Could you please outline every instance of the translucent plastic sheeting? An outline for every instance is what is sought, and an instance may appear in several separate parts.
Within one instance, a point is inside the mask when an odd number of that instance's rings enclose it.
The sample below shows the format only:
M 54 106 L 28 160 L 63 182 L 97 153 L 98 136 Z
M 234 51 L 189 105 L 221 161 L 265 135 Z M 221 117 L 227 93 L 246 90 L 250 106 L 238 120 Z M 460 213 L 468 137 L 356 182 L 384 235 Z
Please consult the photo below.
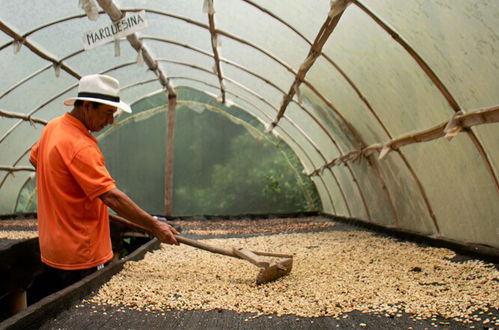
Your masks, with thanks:
M 498 231 L 497 214 L 499 214 L 499 203 L 497 203 L 497 192 L 493 182 L 474 146 L 465 134 L 456 137 L 450 142 L 443 139 L 427 143 L 416 144 L 404 147 L 403 150 L 425 188 L 435 213 L 442 236 L 469 242 L 480 242 L 484 244 L 497 245 L 499 233 Z
M 437 232 L 434 222 L 430 215 L 433 202 L 428 200 L 429 206 L 427 206 L 424 200 L 426 194 L 424 186 L 422 192 L 419 188 L 416 181 L 419 178 L 415 178 L 410 174 L 410 169 L 403 161 L 401 156 L 394 152 L 390 156 L 379 162 L 375 156 L 370 157 L 371 161 L 377 165 L 386 185 L 387 189 L 391 194 L 393 203 L 398 217 L 398 227 L 415 232 L 420 232 L 427 235 L 431 235 Z
M 208 72 L 187 66 L 179 65 L 174 63 L 162 62 L 163 67 L 165 68 L 168 73 L 170 78 L 183 77 L 190 78 L 194 80 L 200 80 L 212 85 L 216 86 L 220 86 L 217 76 L 211 72 Z
M 158 60 L 165 59 L 174 60 L 191 64 L 207 68 L 212 68 L 214 64 L 214 59 L 210 56 L 192 49 L 183 47 L 182 45 L 187 45 L 181 40 L 176 42 L 180 44 L 175 44 L 168 41 L 175 41 L 167 36 L 162 36 L 166 41 L 149 39 L 151 37 L 144 36 L 144 41 L 149 49 L 154 53 Z
M 1 165 L 9 165 L 14 163 L 24 151 L 31 147 L 34 143 L 32 138 L 26 138 L 32 136 L 34 131 L 41 132 L 42 125 L 37 125 L 38 130 L 34 128 L 27 122 L 22 122 L 0 145 Z
M 0 79 L 0 95 L 1 95 L 20 81 L 27 78 L 34 73 L 48 66 L 50 63 L 43 60 L 25 47 L 21 47 L 19 52 L 14 55 L 14 46 L 7 47 L 0 51 L 0 60 L 2 64 L 2 79 Z M 18 64 L 23 63 L 23 66 Z
M 193 20 L 198 21 L 204 24 L 208 24 L 207 14 L 203 12 L 203 1 L 195 0 L 190 0 L 176 1 L 172 0 L 168 1 L 160 0 L 141 0 L 137 1 L 125 0 L 120 0 L 119 3 L 120 8 L 125 9 L 141 8 L 167 12 L 177 15 L 189 18 Z
M 332 170 L 339 183 L 341 187 L 346 198 L 347 203 L 351 213 L 351 217 L 354 218 L 363 219 L 370 222 L 370 217 L 366 211 L 366 207 L 363 202 L 359 189 L 355 183 L 354 178 L 351 173 L 349 169 L 345 166 L 337 166 L 332 168 Z M 337 195 L 339 196 L 335 196 L 335 206 L 337 200 L 341 200 L 343 196 Z
M 307 173 L 309 173 L 315 169 L 315 168 L 320 166 L 325 161 L 322 155 L 320 154 L 318 149 L 314 146 L 310 140 L 309 140 L 292 125 L 286 118 L 282 118 L 279 124 L 280 128 L 282 129 L 296 141 L 296 143 L 300 145 L 309 156 L 312 162 L 313 168 L 306 168 Z
M 13 112 L 28 114 L 32 113 L 34 118 L 48 120 L 60 115 L 69 110 L 62 102 L 68 95 L 61 97 L 55 98 L 55 96 L 61 93 L 60 89 L 71 86 L 71 78 L 63 75 L 52 84 L 46 84 L 42 74 L 36 78 L 41 80 L 36 84 L 31 80 L 20 88 L 15 91 L 17 98 L 10 99 L 12 103 L 7 104 L 6 110 Z M 18 119 L 13 119 L 1 118 L 2 125 L 0 151 L 3 164 L 11 165 L 7 160 L 17 159 L 25 150 L 23 145 L 35 143 L 41 133 L 42 124 L 36 124 L 34 129 L 28 122 Z M 6 151 L 6 148 L 11 148 L 11 154 Z M 21 136 L 17 135 L 22 131 L 25 133 Z M 52 81 L 52 77 L 45 81 Z M 47 86 L 41 89 L 40 86 Z M 8 97 L 12 97 L 9 93 Z
M 209 30 L 205 28 L 189 23 L 183 20 L 167 16 L 168 12 L 164 13 L 160 13 L 146 12 L 146 16 L 149 23 L 148 28 L 140 31 L 141 35 L 160 37 L 176 40 L 194 47 L 202 49 L 211 53 L 211 42 Z
M 361 144 L 359 142 L 352 133 L 352 131 L 348 128 L 348 124 L 342 119 L 338 113 L 337 113 L 322 100 L 319 95 L 314 92 L 309 88 L 302 85 L 300 88 L 303 103 L 309 111 L 317 120 L 321 122 L 323 126 L 327 127 L 329 133 L 334 136 L 338 146 L 343 153 L 345 153 L 359 148 Z
M 51 118 L 44 115 L 44 109 L 39 108 L 59 94 L 62 93 L 73 85 L 76 87 L 78 81 L 70 76 L 62 72 L 58 79 L 54 79 L 54 71 L 48 70 L 25 82 L 0 100 L 0 108 L 7 111 L 28 114 L 33 113 L 33 117 L 45 119 Z M 11 123 L 18 120 L 12 119 L 8 119 L 2 118 L 2 121 L 7 120 Z M 58 105 L 62 106 L 62 102 Z
M 312 117 L 309 115 L 300 107 L 295 103 L 290 103 L 286 112 L 286 116 L 289 120 L 294 122 L 302 130 L 303 134 L 307 134 L 317 148 L 321 150 L 323 154 L 325 162 L 327 162 L 339 156 L 339 151 L 335 144 L 336 142 L 333 135 L 328 135 L 326 128 L 319 125 L 320 121 L 314 121 Z
M 12 25 L 22 34 L 23 34 L 37 27 L 64 17 L 68 17 L 74 15 L 80 15 L 84 12 L 82 10 L 78 5 L 78 1 L 52 1 L 49 3 L 42 1 L 31 1 L 20 4 L 18 1 L 0 0 L 0 7 L 2 10 L 2 19 L 8 18 L 7 22 Z
M 329 170 L 325 170 L 321 176 L 321 181 L 323 181 L 326 186 L 326 195 L 324 198 L 332 199 L 332 202 L 330 202 L 334 207 L 335 212 L 333 213 L 339 216 L 348 217 L 349 214 L 341 188 L 338 184 L 335 177 L 334 178 L 333 172 Z
M 278 108 L 271 104 L 259 94 L 259 90 L 251 90 L 249 91 L 243 87 L 235 84 L 231 82 L 227 81 L 225 85 L 227 90 L 234 94 L 245 98 L 257 107 L 261 115 L 262 119 L 267 120 L 271 123 L 277 114 Z
M 499 21 L 497 14 L 499 3 L 495 0 L 469 1 L 464 0 L 412 1 L 396 0 L 398 1 L 377 0 L 373 1 L 363 1 L 363 3 L 398 31 L 430 66 L 444 83 L 464 110 L 499 104 L 499 81 L 497 77 L 499 73 L 499 58 L 496 53 L 499 46 Z
M 83 49 L 83 36 L 86 31 L 93 30 L 109 23 L 111 21 L 105 16 L 101 15 L 98 20 L 94 22 L 90 22 L 86 16 L 80 11 L 74 13 L 81 16 L 65 21 L 59 22 L 58 24 L 47 26 L 29 35 L 28 40 L 33 43 L 43 51 L 49 54 L 56 59 L 62 59 L 68 55 Z M 64 47 L 60 47 L 61 40 L 64 40 Z M 60 19 L 66 19 L 63 15 Z
M 291 1 L 283 0 L 273 1 L 255 0 L 253 2 L 260 6 L 265 8 L 279 17 L 296 29 L 310 41 L 313 42 L 320 28 L 326 19 L 326 16 L 330 8 L 330 1 L 326 0 L 311 1 L 307 0 L 297 0 Z
M 321 199 L 322 208 L 323 212 L 334 214 L 336 215 L 335 210 L 326 190 L 326 187 L 323 181 L 318 177 L 311 178 L 317 188 L 318 193 Z
M 427 128 L 449 119 L 454 114 L 441 94 L 417 64 L 402 47 L 397 44 L 387 33 L 375 24 L 373 20 L 352 4 L 347 10 L 333 34 L 322 50 L 338 64 L 362 92 L 378 115 L 392 136 L 396 136 L 410 132 Z M 364 122 L 364 118 L 370 114 L 366 111 L 351 112 L 346 110 L 340 110 L 355 126 L 364 127 L 365 123 L 360 126 L 360 122 Z M 334 84 L 320 84 L 320 88 L 327 95 L 333 95 L 339 93 L 334 88 Z M 371 125 L 378 125 L 374 120 Z
M 309 45 L 304 41 L 290 29 L 270 16 L 262 14 L 260 10 L 243 1 L 223 0 L 217 0 L 215 3 L 215 22 L 217 29 L 225 31 L 230 31 L 230 33 L 256 45 L 279 57 L 297 71 L 302 62 L 307 56 Z M 241 15 L 244 12 L 244 19 L 234 20 L 234 17 Z M 268 38 L 269 31 L 272 31 L 273 38 Z M 222 53 L 225 49 L 225 44 L 222 44 Z M 288 51 L 293 48 L 295 51 Z
M 351 86 L 346 79 L 332 64 L 322 57 L 319 57 L 316 62 L 307 75 L 308 82 L 312 83 L 320 94 L 328 99 L 331 103 L 344 117 L 349 123 L 355 123 L 355 130 L 360 134 L 362 139 L 367 145 L 388 139 L 387 135 L 380 124 L 377 122 L 376 113 L 372 113 L 369 108 L 370 105 L 363 102 L 360 95 L 355 91 L 356 85 Z M 326 123 L 333 120 L 336 121 L 332 108 L 325 111 L 316 105 L 312 108 L 317 109 L 316 114 L 317 118 Z M 309 88 L 305 88 L 305 92 L 303 94 L 310 98 L 315 99 L 320 96 L 309 94 L 313 93 Z M 315 101 L 316 104 L 320 102 Z
M 485 150 L 486 150 L 487 156 L 490 161 L 495 174 L 499 177 L 499 148 L 497 148 L 497 144 L 499 140 L 499 131 L 497 128 L 497 124 L 493 125 L 484 125 L 477 127 L 472 128 L 472 132 L 474 132 L 482 144 Z
M 137 53 L 126 40 L 120 40 L 120 56 L 115 58 L 114 46 L 114 42 L 110 43 L 91 49 L 85 51 L 65 60 L 66 64 L 78 71 L 79 75 L 85 75 L 105 72 L 114 67 L 133 62 L 136 63 Z M 109 74 L 112 75 L 114 71 L 110 71 Z M 145 66 L 141 69 L 145 70 Z
M 394 210 L 392 206 L 393 200 L 395 197 L 392 192 L 382 188 L 385 183 L 384 178 L 378 174 L 376 169 L 372 166 L 370 166 L 366 160 L 361 160 L 361 161 L 353 163 L 350 166 L 363 195 L 371 217 L 372 222 L 386 226 L 395 226 L 397 223 L 399 215 Z M 379 207 L 379 205 L 383 205 L 383 207 Z
M 231 65 L 223 64 L 223 73 L 225 77 L 244 85 L 253 90 L 256 91 L 268 102 L 278 109 L 282 101 L 284 95 L 283 92 L 287 94 L 287 90 L 279 90 L 272 86 L 268 84 L 262 79 L 244 71 Z M 267 74 L 262 78 L 268 79 Z
M 274 128 L 274 133 L 276 133 L 278 137 L 282 139 L 293 151 L 297 156 L 299 160 L 300 160 L 305 172 L 305 174 L 309 172 L 313 166 L 313 158 L 307 150 L 308 149 L 304 149 L 302 145 L 300 145 L 298 140 L 292 135 L 293 131 L 289 132 L 282 129 L 278 127 Z
M 15 173 L 15 175 L 9 175 L 2 186 L 2 189 L 0 189 L 0 210 L 2 210 L 2 214 L 13 214 L 15 210 L 16 201 L 19 193 L 28 177 L 31 175 L 31 172 L 22 172 L 20 173 Z
M 294 80 L 294 75 L 279 63 L 263 53 L 249 46 L 225 37 L 221 38 L 223 46 L 222 56 L 230 61 L 235 62 L 253 71 L 262 76 L 271 77 L 273 82 L 283 90 L 289 90 L 290 87 Z

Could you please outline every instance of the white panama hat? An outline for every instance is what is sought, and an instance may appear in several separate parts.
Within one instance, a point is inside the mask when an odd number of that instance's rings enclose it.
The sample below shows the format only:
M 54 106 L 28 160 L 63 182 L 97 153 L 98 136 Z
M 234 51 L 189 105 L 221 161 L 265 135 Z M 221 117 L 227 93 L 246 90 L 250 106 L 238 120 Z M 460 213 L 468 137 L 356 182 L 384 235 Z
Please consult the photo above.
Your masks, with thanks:
M 97 74 L 83 76 L 80 80 L 78 88 L 78 96 L 67 99 L 64 102 L 65 105 L 70 106 L 74 105 L 75 101 L 78 100 L 95 102 L 117 107 L 118 109 L 131 114 L 132 111 L 129 105 L 120 100 L 119 93 L 120 88 L 118 80 L 110 76 Z

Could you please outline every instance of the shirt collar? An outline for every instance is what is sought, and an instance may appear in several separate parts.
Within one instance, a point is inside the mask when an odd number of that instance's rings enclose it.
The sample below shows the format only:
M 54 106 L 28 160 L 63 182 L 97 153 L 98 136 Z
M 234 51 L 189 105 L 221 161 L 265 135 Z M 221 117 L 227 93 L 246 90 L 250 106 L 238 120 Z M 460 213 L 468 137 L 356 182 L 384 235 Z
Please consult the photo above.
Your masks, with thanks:
M 91 138 L 94 142 L 98 142 L 97 140 L 89 131 L 81 121 L 69 113 L 65 113 L 63 117 L 63 120 L 69 124 L 77 128 L 83 133 L 87 136 Z

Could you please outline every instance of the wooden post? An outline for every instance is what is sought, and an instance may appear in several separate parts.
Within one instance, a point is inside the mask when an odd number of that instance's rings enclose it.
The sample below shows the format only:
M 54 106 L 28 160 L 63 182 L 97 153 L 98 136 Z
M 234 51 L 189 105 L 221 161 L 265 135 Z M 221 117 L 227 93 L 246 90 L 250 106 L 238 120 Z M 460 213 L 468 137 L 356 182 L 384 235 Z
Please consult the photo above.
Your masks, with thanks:
M 26 309 L 27 307 L 27 297 L 26 292 L 25 290 L 17 289 L 9 294 L 8 299 L 8 309 L 9 315 L 14 315 L 21 311 Z
M 174 150 L 174 131 L 175 123 L 176 101 L 176 95 L 168 94 L 168 113 L 167 132 L 165 168 L 165 176 L 164 199 L 164 212 L 166 216 L 172 216 L 173 200 L 173 172 Z

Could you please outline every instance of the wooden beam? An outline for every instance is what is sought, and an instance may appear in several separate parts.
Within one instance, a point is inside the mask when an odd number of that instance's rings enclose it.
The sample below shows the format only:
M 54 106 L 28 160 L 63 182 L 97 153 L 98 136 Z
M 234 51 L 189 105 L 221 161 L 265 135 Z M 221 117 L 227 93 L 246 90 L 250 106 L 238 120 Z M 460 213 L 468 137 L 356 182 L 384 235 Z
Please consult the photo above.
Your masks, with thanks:
M 167 116 L 168 120 L 167 125 L 167 138 L 166 143 L 167 147 L 166 149 L 165 172 L 164 202 L 164 212 L 166 216 L 172 216 L 173 206 L 173 176 L 174 154 L 174 135 L 176 112 L 176 95 L 169 95 L 168 102 L 168 112 Z
M 207 0 L 209 4 L 207 10 L 209 25 L 209 29 L 211 37 L 211 44 L 213 53 L 213 57 L 215 62 L 214 66 L 216 75 L 217 75 L 219 81 L 221 94 L 222 103 L 226 104 L 226 95 L 225 88 L 223 82 L 223 76 L 222 72 L 218 47 L 219 41 L 218 39 L 219 37 L 216 31 L 214 15 L 215 14 L 214 5 L 214 0 Z
M 134 33 L 127 36 L 127 39 L 132 47 L 139 53 L 141 53 L 144 59 L 144 61 L 151 71 L 155 73 L 159 81 L 163 87 L 167 90 L 169 95 L 176 95 L 176 92 L 166 75 L 152 55 L 139 38 L 136 33 Z M 112 21 L 116 21 L 122 19 L 126 14 L 120 10 L 112 0 L 97 0 L 102 9 L 108 14 Z
M 32 172 L 36 171 L 33 167 L 25 166 L 14 167 L 4 166 L 0 165 L 0 171 L 14 172 L 23 171 L 32 171 Z
M 450 139 L 460 132 L 465 132 L 472 127 L 486 124 L 499 123 L 499 105 L 492 107 L 472 111 L 466 114 L 462 114 L 455 116 L 447 122 L 444 122 L 430 128 L 417 132 L 409 133 L 390 140 L 384 143 L 376 143 L 359 150 L 353 150 L 333 160 L 325 165 L 325 167 L 330 167 L 358 160 L 362 156 L 367 157 L 376 152 L 380 153 L 380 159 L 383 159 L 391 150 L 397 150 L 402 147 L 411 144 L 432 141 L 439 138 L 446 137 Z M 313 171 L 310 175 L 317 175 L 324 168 L 322 167 Z
M 54 66 L 59 67 L 66 72 L 79 80 L 81 76 L 73 69 L 61 61 L 54 58 L 50 56 L 38 47 L 32 43 L 26 38 L 16 32 L 10 27 L 6 25 L 3 21 L 0 21 L 0 30 L 2 31 L 15 40 L 15 41 L 20 42 L 34 53 L 40 57 L 54 64 Z
M 37 123 L 44 125 L 46 125 L 47 121 L 40 119 L 34 118 L 29 115 L 22 114 L 10 112 L 5 111 L 0 109 L 0 117 L 3 117 L 15 119 L 20 119 L 31 122 L 32 124 Z
M 290 88 L 288 93 L 284 97 L 276 119 L 272 122 L 271 127 L 275 127 L 280 119 L 282 118 L 290 102 L 298 91 L 299 87 L 303 81 L 308 72 L 322 52 L 322 48 L 336 27 L 344 11 L 351 0 L 337 0 L 331 4 L 331 9 L 326 19 L 318 33 L 312 45 L 306 58 L 295 75 L 295 79 Z

